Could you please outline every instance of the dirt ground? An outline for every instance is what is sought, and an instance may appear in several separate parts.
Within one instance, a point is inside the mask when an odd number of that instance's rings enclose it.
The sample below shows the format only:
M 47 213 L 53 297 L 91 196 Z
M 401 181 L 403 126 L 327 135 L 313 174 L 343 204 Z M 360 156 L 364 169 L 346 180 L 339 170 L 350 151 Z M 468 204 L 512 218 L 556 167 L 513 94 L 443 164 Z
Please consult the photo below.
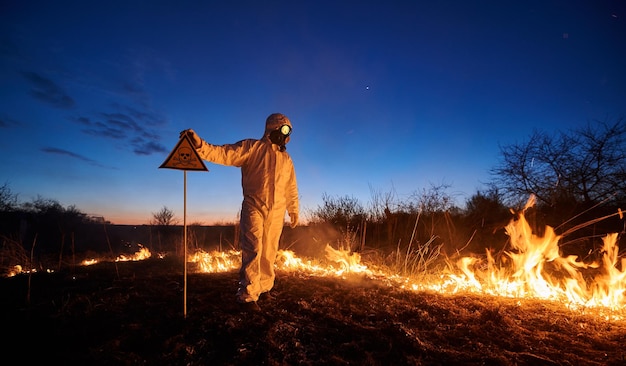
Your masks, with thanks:
M 275 298 L 258 301 L 263 310 L 258 313 L 244 313 L 233 299 L 237 284 L 237 272 L 213 274 L 188 273 L 186 297 L 182 263 L 171 259 L 150 259 L 137 262 L 103 263 L 59 273 L 41 273 L 0 279 L 4 358 L 20 364 L 109 365 L 573 365 L 626 365 L 626 321 L 610 321 L 570 311 L 558 304 L 533 300 L 518 300 L 476 295 L 450 295 L 407 291 L 386 286 L 378 281 L 355 276 L 347 279 L 315 277 L 302 273 L 279 272 L 274 292 Z

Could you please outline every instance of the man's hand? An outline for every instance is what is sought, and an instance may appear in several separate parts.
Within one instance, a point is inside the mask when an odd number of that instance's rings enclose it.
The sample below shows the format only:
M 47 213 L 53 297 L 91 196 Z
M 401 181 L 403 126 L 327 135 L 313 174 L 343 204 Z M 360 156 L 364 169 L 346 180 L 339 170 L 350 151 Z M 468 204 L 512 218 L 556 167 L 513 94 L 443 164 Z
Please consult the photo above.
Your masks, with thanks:
M 291 228 L 295 228 L 297 226 L 298 222 L 298 213 L 289 213 L 290 219 L 290 226 Z
M 186 134 L 191 141 L 195 148 L 197 148 L 201 147 L 202 141 L 201 139 L 196 133 L 193 129 L 188 129 L 180 132 L 179 138 L 182 138 Z

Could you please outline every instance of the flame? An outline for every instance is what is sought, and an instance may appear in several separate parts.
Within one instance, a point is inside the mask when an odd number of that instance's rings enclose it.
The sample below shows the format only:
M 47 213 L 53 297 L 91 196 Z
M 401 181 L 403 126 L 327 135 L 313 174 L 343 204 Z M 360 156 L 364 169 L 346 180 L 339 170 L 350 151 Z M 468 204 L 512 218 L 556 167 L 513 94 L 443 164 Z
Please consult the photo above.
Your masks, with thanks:
M 617 240 L 617 233 L 608 234 L 604 239 L 602 265 L 602 271 L 597 277 L 591 290 L 592 294 L 589 303 L 594 306 L 602 306 L 614 308 L 624 304 L 624 294 L 626 290 L 626 258 L 621 258 L 621 271 L 617 268 L 619 248 L 616 244 Z
M 81 262 L 81 265 L 86 266 L 94 265 L 95 264 L 99 263 L 99 260 L 93 258 L 91 259 L 86 259 Z
M 603 256 L 601 262 L 584 263 L 575 256 L 561 256 L 558 244 L 560 237 L 547 225 L 544 236 L 534 235 L 522 212 L 517 220 L 512 220 L 505 229 L 511 240 L 511 250 L 506 252 L 499 262 L 487 252 L 487 263 L 486 270 L 481 270 L 483 262 L 477 258 L 469 257 L 461 258 L 456 264 L 461 273 L 449 275 L 441 284 L 423 286 L 429 288 L 452 293 L 463 291 L 478 292 L 501 296 L 520 298 L 536 298 L 562 302 L 572 309 L 581 308 L 606 308 L 614 311 L 624 310 L 626 303 L 626 257 L 620 260 L 616 234 L 610 234 L 603 238 Z M 596 268 L 597 275 L 593 277 L 583 271 Z
M 126 255 L 122 254 L 116 257 L 114 261 L 116 262 L 133 261 L 138 261 L 147 259 L 152 257 L 152 254 L 149 249 L 138 243 L 139 250 L 131 255 Z M 88 266 L 96 264 L 107 260 L 101 259 L 92 258 L 81 261 L 81 266 Z M 163 258 L 163 254 L 159 254 L 158 257 Z
M 325 265 L 316 260 L 310 259 L 305 260 L 296 256 L 293 251 L 279 250 L 277 254 L 276 268 L 290 272 L 299 271 L 308 273 L 313 275 L 342 277 L 344 275 L 350 273 L 364 273 L 370 275 L 375 275 L 372 271 L 368 270 L 367 266 L 360 263 L 360 255 L 357 253 L 350 253 L 346 250 L 337 250 L 328 245 L 325 247 L 326 259 L 331 262 L 338 264 L 339 268 L 331 264 Z
M 363 273 L 374 275 L 373 271 L 369 270 L 367 266 L 360 263 L 360 255 L 357 253 L 350 253 L 345 250 L 337 250 L 328 245 L 326 248 L 326 258 L 331 262 L 338 264 L 338 267 L 333 265 L 324 265 L 313 259 L 304 259 L 297 256 L 293 251 L 285 250 L 278 250 L 275 265 L 276 268 L 288 272 L 294 272 L 299 271 L 315 275 L 332 276 L 340 277 L 345 274 L 350 273 Z M 232 250 L 225 252 L 216 251 L 206 252 L 199 249 L 197 252 L 188 256 L 188 262 L 194 263 L 198 264 L 198 272 L 212 273 L 229 271 L 239 269 L 241 265 L 241 251 Z
M 337 271 L 337 275 L 341 276 L 344 272 L 353 273 L 360 273 L 367 272 L 367 266 L 360 264 L 361 257 L 359 253 L 350 253 L 346 250 L 336 250 L 329 245 L 327 245 L 325 249 L 326 254 L 326 258 L 341 265 L 341 269 Z
M 205 272 L 212 273 L 229 271 L 240 267 L 241 263 L 241 251 L 231 250 L 227 252 L 212 251 L 208 253 L 202 250 L 199 250 L 193 254 L 188 256 L 187 261 L 198 264 L 198 270 L 201 272 Z
M 151 257 L 151 253 L 148 248 L 145 247 L 140 244 L 138 244 L 138 245 L 140 249 L 132 255 L 130 256 L 122 255 L 118 256 L 115 260 L 116 262 L 125 261 L 135 261 L 144 260 Z
M 12 277 L 24 272 L 24 271 L 21 265 L 16 265 L 8 272 L 7 277 Z

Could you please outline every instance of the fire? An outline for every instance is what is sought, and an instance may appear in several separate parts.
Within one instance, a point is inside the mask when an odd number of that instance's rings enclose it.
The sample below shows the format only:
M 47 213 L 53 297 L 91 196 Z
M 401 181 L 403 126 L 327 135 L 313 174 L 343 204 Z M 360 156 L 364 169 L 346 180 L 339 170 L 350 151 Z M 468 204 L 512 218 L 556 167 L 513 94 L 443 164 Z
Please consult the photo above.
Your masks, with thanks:
M 310 259 L 305 260 L 296 256 L 292 251 L 279 250 L 277 254 L 276 267 L 279 269 L 290 272 L 299 271 L 308 273 L 313 275 L 330 276 L 340 277 L 348 273 L 363 273 L 369 275 L 375 275 L 372 271 L 368 270 L 367 266 L 360 263 L 360 255 L 357 253 L 350 253 L 346 250 L 337 250 L 328 245 L 325 247 L 326 259 L 339 265 L 339 267 L 332 265 L 322 265 L 319 261 Z
M 450 293 L 469 291 L 516 298 L 536 298 L 562 302 L 571 308 L 607 308 L 614 311 L 623 310 L 626 303 L 626 258 L 619 259 L 618 253 L 617 234 L 610 234 L 603 238 L 603 261 L 586 264 L 574 256 L 561 256 L 558 244 L 560 238 L 551 227 L 547 226 L 543 237 L 534 235 L 522 212 L 517 220 L 511 221 L 505 229 L 511 240 L 511 250 L 505 253 L 499 262 L 487 251 L 486 267 L 484 261 L 471 257 L 461 258 L 456 264 L 461 273 L 449 275 L 441 284 L 423 286 Z M 600 273 L 592 276 L 584 272 L 591 268 Z
M 147 259 L 152 257 L 152 254 L 150 250 L 138 243 L 139 250 L 131 255 L 126 255 L 122 254 L 116 257 L 114 261 L 116 262 L 133 261 L 138 261 Z M 81 261 L 81 266 L 88 266 L 96 264 L 107 260 L 92 258 Z M 158 254 L 158 258 L 163 258 L 165 254 Z
M 24 272 L 21 265 L 15 265 L 10 271 L 9 269 L 8 277 L 12 277 Z
M 361 257 L 359 253 L 353 253 L 349 254 L 347 250 L 336 250 L 329 245 L 327 245 L 325 249 L 326 253 L 326 258 L 332 261 L 340 264 L 341 268 L 337 273 L 337 275 L 341 275 L 345 272 L 354 273 L 360 273 L 367 272 L 367 266 L 360 264 Z
M 322 264 L 319 260 L 313 259 L 304 259 L 297 256 L 293 251 L 287 250 L 278 250 L 275 266 L 276 268 L 287 272 L 305 272 L 313 275 L 341 277 L 346 274 L 353 273 L 360 273 L 374 277 L 379 275 L 379 272 L 368 268 L 368 267 L 360 262 L 361 259 L 359 253 L 351 253 L 347 250 L 337 250 L 328 245 L 325 247 L 326 254 L 326 258 L 330 264 Z M 199 264 L 198 271 L 208 273 L 222 272 L 239 269 L 241 265 L 241 252 L 233 250 L 226 252 L 213 251 L 208 253 L 200 250 L 188 257 L 188 262 Z
M 198 270 L 201 272 L 215 273 L 216 272 L 225 272 L 240 267 L 241 263 L 241 251 L 231 250 L 227 252 L 212 251 L 208 253 L 201 250 L 199 250 L 195 253 L 188 256 L 187 261 L 189 262 L 198 264 Z
M 37 273 L 38 271 L 36 268 L 28 269 L 23 268 L 21 265 L 15 265 L 7 271 L 9 272 L 7 274 L 6 272 L 6 277 L 13 277 L 22 274 L 28 274 Z M 52 269 L 46 269 L 45 272 L 47 273 L 51 273 L 56 272 Z
M 9 269 L 9 270 L 7 274 L 7 277 L 11 277 L 16 276 L 20 274 L 26 274 L 39 272 L 34 268 L 30 269 L 26 269 L 24 268 L 20 265 L 16 265 Z M 53 270 L 48 269 L 47 272 L 49 273 L 53 272 Z
M 125 261 L 135 261 L 144 260 L 151 257 L 151 253 L 149 249 L 139 244 L 139 251 L 135 252 L 134 254 L 129 256 L 123 255 L 118 256 L 115 260 L 116 262 Z
M 93 259 L 86 259 L 81 262 L 81 265 L 86 266 L 88 266 L 96 264 L 99 262 L 97 259 L 91 258 Z
M 449 273 L 439 275 L 436 280 L 417 280 L 396 275 L 387 270 L 370 268 L 362 263 L 360 254 L 332 248 L 329 244 L 325 249 L 327 264 L 323 264 L 316 260 L 299 258 L 291 251 L 278 251 L 275 268 L 290 272 L 299 271 L 314 275 L 342 277 L 349 273 L 358 273 L 374 279 L 385 281 L 389 285 L 416 291 L 428 290 L 451 294 L 466 292 L 480 293 L 493 296 L 540 299 L 559 302 L 573 310 L 605 309 L 611 312 L 609 317 L 613 319 L 623 319 L 622 312 L 626 310 L 626 258 L 619 258 L 618 234 L 609 234 L 603 240 L 603 256 L 601 262 L 585 263 L 574 256 L 561 256 L 558 243 L 561 238 L 551 227 L 547 227 L 543 236 L 536 235 L 532 230 L 522 211 L 517 220 L 512 220 L 505 228 L 510 238 L 510 249 L 497 258 L 487 251 L 485 258 L 465 257 L 459 259 Z M 226 271 L 239 268 L 241 262 L 237 251 L 203 253 L 201 271 L 206 272 Z M 197 254 L 189 260 L 195 262 L 200 261 Z
M 603 239 L 602 258 L 596 262 L 586 263 L 574 256 L 562 256 L 559 247 L 559 237 L 550 226 L 546 227 L 543 237 L 534 233 L 524 215 L 525 210 L 535 202 L 531 199 L 516 220 L 512 220 L 504 229 L 510 238 L 510 248 L 497 258 L 487 249 L 485 258 L 473 257 L 463 257 L 450 267 L 448 272 L 429 277 L 435 280 L 415 279 L 398 275 L 383 267 L 369 267 L 361 262 L 360 254 L 341 249 L 335 249 L 328 244 L 325 249 L 325 261 L 299 258 L 290 250 L 278 250 L 275 268 L 288 272 L 303 272 L 312 275 L 343 278 L 348 274 L 356 274 L 383 281 L 388 285 L 415 291 L 434 291 L 450 294 L 465 292 L 480 293 L 487 295 L 517 298 L 532 298 L 559 302 L 573 310 L 599 309 L 600 313 L 609 309 L 611 319 L 623 319 L 626 311 L 626 258 L 619 258 L 618 233 L 608 234 Z M 241 252 L 236 250 L 207 252 L 199 250 L 187 257 L 188 262 L 197 264 L 196 272 L 211 273 L 237 270 L 241 265 Z M 150 258 L 152 254 L 149 249 L 140 245 L 140 250 L 131 256 L 120 255 L 114 261 L 136 261 Z M 18 265 L 10 271 L 10 275 L 29 272 Z M 98 259 L 84 260 L 83 265 L 99 263 Z M 622 210 L 617 213 L 622 217 Z
M 328 245 L 326 246 L 326 258 L 330 261 L 338 264 L 338 267 L 331 265 L 322 265 L 318 261 L 310 259 L 304 259 L 297 257 L 293 251 L 284 250 L 277 251 L 276 268 L 282 270 L 289 272 L 301 271 L 313 274 L 329 276 L 329 275 L 338 276 L 348 273 L 372 273 L 366 266 L 360 263 L 360 255 L 357 253 L 350 253 L 344 250 L 337 250 Z M 241 265 L 241 252 L 236 250 L 232 250 L 225 252 L 216 251 L 206 252 L 201 249 L 196 252 L 188 256 L 188 262 L 198 264 L 197 271 L 206 273 L 227 272 L 227 271 L 239 269 Z
M 602 261 L 602 273 L 597 277 L 592 289 L 592 296 L 590 302 L 594 305 L 599 305 L 612 308 L 616 308 L 624 304 L 624 294 L 626 290 L 626 258 L 621 258 L 620 266 L 621 270 L 617 268 L 619 248 L 616 244 L 617 240 L 617 234 L 613 233 L 608 235 L 603 239 L 604 243 L 603 250 L 604 253 Z

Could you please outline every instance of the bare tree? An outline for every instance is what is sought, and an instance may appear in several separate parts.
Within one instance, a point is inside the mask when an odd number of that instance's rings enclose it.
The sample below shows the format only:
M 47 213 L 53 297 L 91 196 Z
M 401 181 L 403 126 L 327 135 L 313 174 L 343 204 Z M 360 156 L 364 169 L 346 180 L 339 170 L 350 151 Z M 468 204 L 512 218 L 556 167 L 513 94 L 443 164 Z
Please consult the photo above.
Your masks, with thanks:
M 623 200 L 626 195 L 626 123 L 622 118 L 612 124 L 596 121 L 581 129 L 550 135 L 543 132 L 535 131 L 526 143 L 501 147 L 502 159 L 500 165 L 493 169 L 494 183 L 511 202 L 519 203 L 533 193 L 540 203 L 553 207 L 564 202 L 576 203 L 588 208 L 596 204 L 613 200 Z
M 152 220 L 150 221 L 150 225 L 155 226 L 157 235 L 157 250 L 160 251 L 169 248 L 174 248 L 178 254 L 182 254 L 183 250 L 182 241 L 178 242 L 178 234 L 175 225 L 177 225 L 177 221 L 175 218 L 174 212 L 165 206 L 163 206 L 159 212 L 152 213 Z
M 155 213 L 152 213 L 151 225 L 162 226 L 167 226 L 176 225 L 177 221 L 175 218 L 174 212 L 165 206 L 161 210 Z
M 13 193 L 8 185 L 8 183 L 4 183 L 0 188 L 0 211 L 4 212 L 9 211 L 13 211 L 17 206 L 17 195 Z

